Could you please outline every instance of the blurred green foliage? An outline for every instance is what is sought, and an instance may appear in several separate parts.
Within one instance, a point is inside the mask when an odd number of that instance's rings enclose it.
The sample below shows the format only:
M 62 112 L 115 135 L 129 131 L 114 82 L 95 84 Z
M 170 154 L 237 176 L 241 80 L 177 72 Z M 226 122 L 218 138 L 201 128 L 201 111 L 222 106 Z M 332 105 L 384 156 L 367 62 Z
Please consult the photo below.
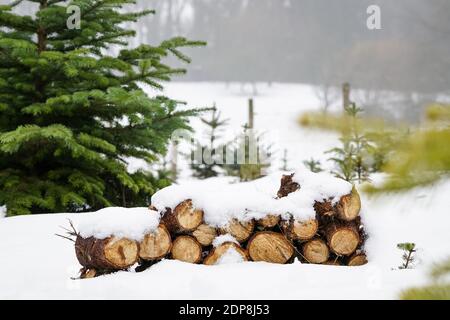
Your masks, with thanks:
M 341 133 L 343 145 L 332 150 L 339 157 L 331 160 L 336 161 L 341 169 L 341 177 L 347 180 L 354 179 L 351 174 L 356 152 L 351 146 L 349 136 L 353 130 L 363 136 L 365 141 L 360 141 L 367 146 L 364 157 L 369 161 L 369 173 L 381 171 L 389 174 L 388 178 L 383 185 L 376 187 L 369 184 L 366 188 L 366 192 L 379 192 L 407 190 L 413 187 L 432 183 L 448 175 L 450 168 L 450 105 L 440 104 L 432 104 L 426 108 L 424 123 L 417 127 L 409 127 L 402 124 L 392 125 L 376 119 L 357 118 L 352 120 L 353 116 L 347 112 L 342 115 L 334 115 L 319 113 L 309 113 L 302 115 L 299 121 L 302 126 L 332 130 Z M 352 138 L 357 142 L 360 137 L 356 136 Z
M 447 260 L 434 266 L 430 272 L 431 284 L 421 287 L 417 287 L 405 290 L 401 293 L 400 298 L 406 300 L 450 300 L 450 284 L 448 281 L 448 277 L 450 274 L 450 257 Z

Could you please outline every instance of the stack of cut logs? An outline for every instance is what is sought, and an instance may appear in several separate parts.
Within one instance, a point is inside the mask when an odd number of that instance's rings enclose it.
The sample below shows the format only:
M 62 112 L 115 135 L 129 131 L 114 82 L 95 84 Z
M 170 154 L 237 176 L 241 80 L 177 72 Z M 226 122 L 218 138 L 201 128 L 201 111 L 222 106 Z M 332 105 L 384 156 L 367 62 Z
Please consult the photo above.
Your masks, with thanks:
M 344 196 L 334 204 L 328 199 L 315 203 L 316 218 L 309 221 L 282 220 L 278 215 L 269 215 L 260 220 L 241 221 L 233 220 L 224 228 L 215 228 L 204 223 L 202 210 L 194 208 L 191 200 L 187 199 L 179 204 L 174 209 L 166 208 L 157 231 L 146 235 L 142 241 L 138 242 L 123 238 L 110 237 L 105 239 L 83 238 L 77 234 L 75 246 L 77 258 L 82 266 L 81 278 L 89 278 L 114 271 L 127 269 L 138 263 L 137 271 L 143 270 L 164 258 L 169 258 L 191 263 L 216 264 L 227 251 L 232 248 L 246 261 L 262 261 L 283 264 L 293 262 L 296 256 L 302 263 L 354 266 L 359 266 L 368 262 L 363 249 L 365 234 L 359 215 L 361 204 L 358 192 L 354 188 L 351 193 Z M 279 199 L 302 188 L 292 180 L 293 175 L 286 175 L 282 178 L 280 188 L 277 195 Z M 240 243 L 225 242 L 214 248 L 212 244 L 217 235 L 230 234 Z

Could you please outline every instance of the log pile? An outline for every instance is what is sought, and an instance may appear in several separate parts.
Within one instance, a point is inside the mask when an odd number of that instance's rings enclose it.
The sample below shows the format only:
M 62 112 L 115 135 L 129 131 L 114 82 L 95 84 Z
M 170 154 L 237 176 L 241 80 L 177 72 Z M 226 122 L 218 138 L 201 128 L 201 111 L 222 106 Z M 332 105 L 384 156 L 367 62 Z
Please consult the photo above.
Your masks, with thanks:
M 328 198 L 314 204 L 316 217 L 307 221 L 296 221 L 292 217 L 288 219 L 269 213 L 264 219 L 244 221 L 232 220 L 224 228 L 216 228 L 205 223 L 203 211 L 193 207 L 192 201 L 188 199 L 177 205 L 174 209 L 166 208 L 156 231 L 148 234 L 139 242 L 123 238 L 110 237 L 105 239 L 83 238 L 76 233 L 75 249 L 78 260 L 83 267 L 80 278 L 88 278 L 119 270 L 125 270 L 138 263 L 137 271 L 143 270 L 164 258 L 178 260 L 190 263 L 212 265 L 219 263 L 226 253 L 231 250 L 245 261 L 258 261 L 281 264 L 292 263 L 296 258 L 305 263 L 346 266 L 359 266 L 368 262 L 364 250 L 365 233 L 359 215 L 361 204 L 358 192 L 354 187 L 351 193 L 342 197 L 335 205 Z M 286 197 L 293 192 L 301 192 L 301 186 L 292 179 L 294 175 L 285 175 L 281 180 L 281 185 L 277 194 L 278 198 Z M 225 242 L 214 247 L 213 242 L 216 237 L 225 234 L 233 236 L 236 242 Z

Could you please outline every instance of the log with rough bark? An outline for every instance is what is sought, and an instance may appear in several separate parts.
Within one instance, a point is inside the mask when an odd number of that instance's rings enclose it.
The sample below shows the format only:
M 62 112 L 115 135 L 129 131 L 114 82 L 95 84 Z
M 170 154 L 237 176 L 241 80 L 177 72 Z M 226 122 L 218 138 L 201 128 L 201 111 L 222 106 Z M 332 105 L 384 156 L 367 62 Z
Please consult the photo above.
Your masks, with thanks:
M 170 251 L 172 245 L 171 236 L 169 232 L 166 227 L 162 224 L 160 224 L 155 232 L 150 233 L 145 236 L 143 240 L 139 244 L 139 257 L 144 260 L 148 260 L 150 261 L 154 260 L 158 260 L 166 256 Z
M 202 246 L 210 246 L 217 235 L 217 231 L 215 228 L 205 224 L 201 224 L 201 225 L 197 227 L 198 228 L 191 233 Z
M 247 252 L 238 245 L 236 243 L 230 242 L 226 242 L 217 247 L 212 249 L 206 258 L 205 258 L 203 263 L 206 265 L 214 265 L 220 262 L 222 257 L 229 251 L 227 250 L 234 250 L 241 256 L 243 261 L 248 261 Z
M 319 222 L 315 219 L 311 219 L 306 221 L 298 221 L 292 220 L 288 221 L 284 221 L 281 223 L 281 227 L 286 236 L 291 240 L 309 240 L 315 236 L 319 228 Z
M 234 219 L 225 227 L 220 229 L 220 232 L 223 234 L 229 233 L 231 235 L 239 242 L 242 243 L 248 240 L 252 234 L 254 230 L 255 224 L 254 220 L 251 220 L 246 222 L 242 222 L 235 219 Z
M 365 265 L 368 261 L 366 256 L 365 253 L 361 252 L 357 252 L 351 256 L 348 260 L 347 265 L 350 266 L 358 266 Z
M 303 245 L 303 255 L 307 262 L 315 264 L 321 264 L 327 262 L 330 254 L 329 249 L 326 243 L 320 239 L 314 239 L 307 242 Z
M 327 239 L 328 245 L 335 254 L 339 256 L 348 256 L 354 253 L 360 244 L 361 238 L 358 230 L 358 226 L 354 223 L 334 222 L 325 227 L 325 235 Z
M 292 175 L 283 175 L 281 181 L 280 187 L 277 193 L 278 198 L 282 198 L 285 197 L 291 193 L 296 191 L 300 189 L 300 185 L 292 180 L 294 179 L 293 178 L 294 174 L 290 174 Z
M 185 200 L 179 204 L 172 210 L 168 208 L 162 218 L 162 221 L 170 232 L 172 234 L 177 234 L 191 232 L 195 230 L 202 223 L 203 219 L 203 211 L 194 208 L 191 200 Z
M 172 258 L 178 260 L 191 263 L 199 263 L 202 258 L 202 246 L 194 237 L 186 235 L 181 235 L 176 238 L 173 242 L 172 246 L 171 253 Z
M 124 238 L 110 237 L 103 239 L 97 239 L 93 237 L 85 238 L 77 236 L 75 243 L 75 248 L 77 259 L 82 266 L 88 270 L 107 271 L 123 270 L 128 268 L 137 262 L 138 258 L 138 245 L 135 241 Z
M 267 215 L 267 216 L 263 218 L 258 220 L 257 223 L 259 226 L 265 229 L 270 229 L 274 227 L 279 223 L 281 218 L 280 217 L 279 215 Z
M 293 257 L 294 253 L 294 248 L 292 244 L 287 240 L 285 236 L 279 233 L 274 232 L 270 231 L 262 231 L 254 234 L 250 240 L 248 241 L 247 250 L 251 260 L 256 261 L 262 261 L 274 263 L 285 264 Z

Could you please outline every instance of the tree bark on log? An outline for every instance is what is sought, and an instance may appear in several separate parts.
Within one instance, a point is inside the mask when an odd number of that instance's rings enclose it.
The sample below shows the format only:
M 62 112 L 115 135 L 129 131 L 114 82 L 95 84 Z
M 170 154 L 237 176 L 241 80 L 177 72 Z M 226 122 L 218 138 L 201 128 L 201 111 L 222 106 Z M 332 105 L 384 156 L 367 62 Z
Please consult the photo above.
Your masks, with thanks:
M 171 252 L 172 258 L 178 260 L 191 263 L 199 263 L 202 258 L 202 246 L 194 237 L 185 235 L 181 235 L 176 238 L 173 242 Z
M 283 231 L 290 240 L 300 240 L 302 241 L 311 239 L 315 236 L 319 228 L 319 223 L 315 218 L 310 220 L 301 222 L 293 220 L 288 221 L 284 221 L 280 224 Z
M 216 237 L 217 235 L 217 231 L 215 228 L 205 224 L 200 224 L 202 225 L 198 226 L 196 230 L 194 230 L 192 234 L 201 245 L 206 247 L 211 245 L 213 241 Z
M 170 233 L 164 225 L 160 224 L 155 232 L 146 235 L 139 245 L 139 256 L 141 259 L 150 261 L 154 260 L 158 260 L 166 256 L 170 251 L 172 244 Z
M 80 279 L 88 279 L 95 278 L 97 275 L 97 271 L 94 269 L 87 269 L 83 268 L 81 271 L 80 275 Z
M 329 249 L 325 242 L 320 239 L 314 239 L 307 242 L 303 245 L 303 255 L 307 262 L 315 264 L 321 264 L 327 262 L 330 254 Z
M 291 193 L 296 191 L 300 189 L 300 185 L 292 180 L 294 179 L 293 178 L 294 174 L 290 174 L 292 175 L 283 175 L 281 181 L 280 187 L 277 193 L 278 198 L 282 198 L 285 197 Z
M 254 230 L 255 224 L 254 220 L 252 220 L 245 222 L 241 222 L 235 219 L 233 219 L 225 228 L 221 228 L 220 231 L 223 234 L 230 233 L 238 242 L 242 243 L 248 240 L 252 234 Z
M 262 231 L 254 234 L 249 241 L 247 246 L 247 250 L 251 260 L 256 261 L 262 261 L 274 263 L 285 264 L 291 259 L 294 254 L 294 249 L 292 244 L 287 240 L 285 236 L 279 233 L 274 232 L 270 231 Z
M 267 216 L 263 218 L 258 220 L 257 223 L 260 226 L 266 229 L 270 229 L 276 226 L 279 222 L 281 218 L 277 215 L 267 215 Z
M 203 219 L 203 211 L 193 208 L 192 201 L 190 200 L 186 200 L 178 204 L 172 211 L 169 207 L 162 218 L 162 222 L 167 228 L 171 234 L 176 234 L 192 232 L 202 223 Z
M 335 211 L 334 206 L 333 206 L 331 201 L 329 200 L 325 200 L 321 202 L 315 202 L 314 207 L 315 212 L 321 217 L 330 217 L 335 215 Z
M 226 242 L 215 248 L 213 248 L 206 258 L 205 258 L 203 263 L 206 265 L 213 265 L 217 264 L 220 260 L 228 251 L 229 250 L 234 250 L 242 257 L 243 261 L 248 261 L 248 259 L 247 252 L 238 245 L 236 243 L 230 242 Z
M 138 244 L 134 241 L 124 238 L 110 237 L 103 239 L 98 239 L 91 237 L 85 239 L 80 236 L 77 236 L 75 244 L 75 249 L 77 258 L 80 264 L 87 269 L 94 269 L 98 271 L 111 271 L 127 269 L 138 261 Z
M 325 234 L 330 248 L 336 255 L 341 256 L 348 256 L 354 253 L 358 247 L 360 243 L 361 239 L 359 233 L 358 226 L 354 223 L 334 222 L 325 227 Z

